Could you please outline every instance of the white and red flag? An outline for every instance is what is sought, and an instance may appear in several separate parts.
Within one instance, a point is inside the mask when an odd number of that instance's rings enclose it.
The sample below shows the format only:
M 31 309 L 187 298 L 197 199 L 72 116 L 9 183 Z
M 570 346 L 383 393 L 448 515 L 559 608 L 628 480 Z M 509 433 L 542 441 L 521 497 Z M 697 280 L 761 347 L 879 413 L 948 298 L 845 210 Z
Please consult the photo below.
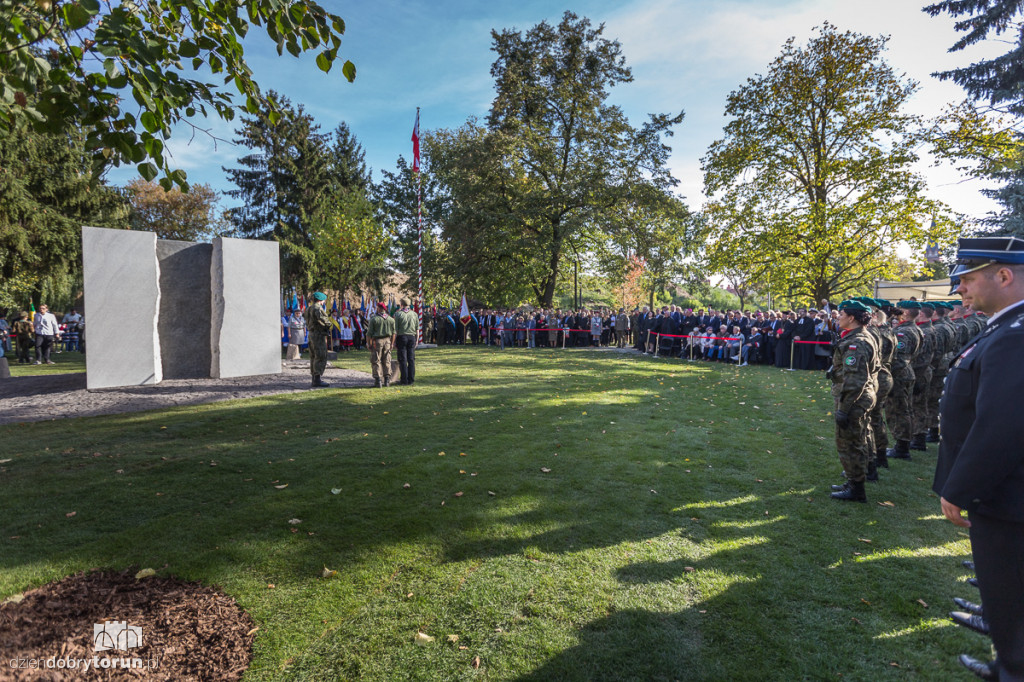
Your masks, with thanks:
M 460 319 L 464 325 L 468 323 L 471 318 L 471 316 L 468 308 L 467 301 L 465 294 L 463 294 L 460 315 Z
M 413 143 L 413 171 L 418 173 L 420 164 L 420 147 L 419 124 L 419 110 L 417 110 L 416 117 L 411 139 Z

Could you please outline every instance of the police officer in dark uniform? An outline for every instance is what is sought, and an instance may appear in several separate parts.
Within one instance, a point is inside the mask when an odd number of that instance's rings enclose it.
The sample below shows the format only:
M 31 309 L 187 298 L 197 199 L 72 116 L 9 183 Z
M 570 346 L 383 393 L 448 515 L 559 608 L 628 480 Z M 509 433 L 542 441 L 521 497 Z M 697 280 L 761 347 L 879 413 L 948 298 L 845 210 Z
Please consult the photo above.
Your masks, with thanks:
M 969 528 L 976 575 L 997 659 L 987 663 L 962 654 L 959 661 L 982 679 L 1024 682 L 1024 427 L 1024 365 L 1021 361 L 1024 344 L 1024 240 L 1013 237 L 959 239 L 958 263 L 951 275 L 960 277 L 959 292 L 967 306 L 990 315 L 987 327 L 957 354 L 948 374 L 940 410 L 942 432 L 933 489 L 940 497 L 943 514 L 955 525 Z M 969 520 L 961 515 L 966 509 Z

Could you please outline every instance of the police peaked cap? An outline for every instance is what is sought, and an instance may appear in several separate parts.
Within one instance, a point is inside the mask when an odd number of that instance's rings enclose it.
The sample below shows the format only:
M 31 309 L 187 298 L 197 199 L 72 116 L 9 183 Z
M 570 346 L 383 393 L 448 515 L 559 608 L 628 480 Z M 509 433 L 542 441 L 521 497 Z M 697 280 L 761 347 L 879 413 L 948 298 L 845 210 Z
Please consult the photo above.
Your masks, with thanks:
M 958 240 L 957 262 L 950 276 L 954 277 L 978 270 L 988 265 L 996 263 L 1013 264 L 1024 264 L 1024 240 L 1016 237 L 983 237 L 981 238 L 962 238 Z
M 870 308 L 862 302 L 858 300 L 847 300 L 840 303 L 838 307 L 838 311 L 848 312 L 871 312 Z

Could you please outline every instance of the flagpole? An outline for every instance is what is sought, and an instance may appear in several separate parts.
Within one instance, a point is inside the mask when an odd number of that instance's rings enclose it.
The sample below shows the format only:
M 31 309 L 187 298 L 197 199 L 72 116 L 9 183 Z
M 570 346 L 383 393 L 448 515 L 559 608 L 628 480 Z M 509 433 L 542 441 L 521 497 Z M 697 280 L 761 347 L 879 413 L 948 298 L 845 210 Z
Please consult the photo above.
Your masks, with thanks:
M 416 123 L 414 132 L 415 138 L 414 161 L 417 183 L 417 211 L 418 257 L 418 302 L 417 309 L 418 321 L 417 344 L 422 344 L 422 320 L 424 300 L 423 289 L 423 270 L 422 266 L 423 250 L 422 219 L 422 181 L 419 171 L 419 121 L 420 107 L 417 107 Z

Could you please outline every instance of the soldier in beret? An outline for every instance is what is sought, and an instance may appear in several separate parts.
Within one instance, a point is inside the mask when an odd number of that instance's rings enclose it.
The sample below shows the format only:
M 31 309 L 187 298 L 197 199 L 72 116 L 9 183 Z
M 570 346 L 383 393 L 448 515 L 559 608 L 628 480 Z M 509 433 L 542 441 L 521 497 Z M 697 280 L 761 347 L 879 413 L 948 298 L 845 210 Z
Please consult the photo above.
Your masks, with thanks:
M 927 451 L 927 446 L 925 438 L 928 426 L 928 390 L 931 382 L 935 352 L 935 336 L 932 329 L 931 316 L 934 308 L 931 303 L 919 302 L 917 308 L 908 310 L 908 314 L 914 318 L 914 322 L 923 337 L 917 354 L 914 359 L 913 366 L 915 377 L 912 399 L 913 409 L 913 434 L 909 446 L 910 450 Z
M 843 332 L 834 349 L 833 364 L 828 374 L 833 382 L 832 393 L 835 403 L 836 444 L 840 460 L 847 478 L 845 484 L 833 486 L 832 498 L 845 501 L 866 502 L 865 481 L 869 463 L 872 459 L 869 413 L 874 406 L 877 387 L 877 376 L 880 364 L 878 345 L 874 338 L 865 328 L 871 317 L 870 309 L 859 301 L 843 301 L 839 307 L 839 325 Z
M 322 381 L 322 376 L 326 368 L 327 356 L 327 339 L 332 327 L 332 321 L 325 308 L 326 295 L 318 291 L 313 294 L 314 301 L 304 310 L 304 316 L 309 337 L 310 367 L 312 378 L 312 387 L 326 387 L 329 385 Z
M 951 274 L 961 279 L 957 291 L 969 307 L 991 316 L 983 333 L 972 338 L 956 356 L 949 371 L 940 411 L 942 431 L 933 490 L 939 495 L 943 513 L 955 526 L 968 527 L 978 583 L 996 659 L 987 663 L 962 654 L 959 661 L 982 679 L 1024 680 L 1024 427 L 1024 364 L 1020 363 L 1024 344 L 1024 240 L 1013 237 L 999 238 L 959 239 L 958 262 Z M 961 515 L 967 510 L 969 520 Z
M 893 386 L 886 404 L 886 418 L 896 443 L 895 447 L 887 450 L 887 458 L 910 459 L 909 445 L 913 435 L 913 392 L 916 381 L 913 365 L 924 337 L 914 322 L 921 305 L 916 301 L 901 301 L 895 306 L 900 315 L 898 323 L 894 329 L 896 348 L 892 364 Z

